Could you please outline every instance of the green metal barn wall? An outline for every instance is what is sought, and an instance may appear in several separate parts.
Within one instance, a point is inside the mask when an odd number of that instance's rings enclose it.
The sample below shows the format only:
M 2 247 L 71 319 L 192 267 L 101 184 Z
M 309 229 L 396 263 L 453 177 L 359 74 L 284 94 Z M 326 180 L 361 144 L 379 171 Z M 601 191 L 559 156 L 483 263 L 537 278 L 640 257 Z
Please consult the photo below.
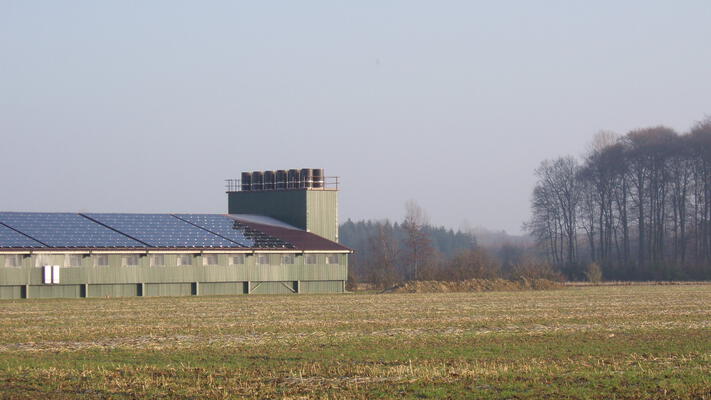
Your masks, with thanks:
M 250 282 L 250 293 L 255 294 L 289 294 L 296 293 L 298 289 L 298 283 L 289 281 L 283 281 L 279 282 Z
M 80 297 L 81 291 L 81 285 L 31 285 L 29 288 L 29 298 L 75 298 Z
M 297 254 L 293 264 L 280 265 L 281 254 L 270 254 L 270 265 L 256 264 L 256 257 L 246 253 L 244 265 L 229 265 L 228 254 L 218 254 L 218 265 L 204 266 L 202 255 L 194 255 L 191 266 L 177 266 L 177 254 L 164 254 L 165 266 L 149 267 L 149 256 L 142 254 L 139 258 L 139 266 L 121 266 L 122 255 L 112 254 L 109 258 L 109 266 L 94 266 L 94 256 L 83 255 L 81 266 L 60 268 L 60 284 L 43 284 L 43 264 L 64 266 L 65 255 L 24 255 L 21 267 L 5 267 L 5 256 L 0 255 L 0 299 L 33 298 L 48 298 L 158 296 L 214 295 L 243 294 L 314 293 L 338 293 L 344 291 L 344 283 L 347 278 L 348 255 L 339 254 L 340 264 L 326 264 L 326 254 L 317 254 L 317 264 L 305 265 L 303 255 Z
M 244 294 L 248 293 L 248 282 L 207 282 L 199 284 L 199 295 L 225 295 Z
M 233 214 L 251 214 L 266 215 L 333 241 L 338 241 L 338 190 L 313 190 L 301 189 L 299 190 L 262 191 L 244 191 L 228 193 L 228 213 Z
M 338 243 L 338 191 L 328 191 L 306 190 L 306 217 L 307 221 L 306 230 Z
M 140 285 L 136 284 L 93 284 L 88 286 L 88 297 L 130 297 L 139 295 Z
M 300 293 L 333 293 L 340 292 L 344 291 L 344 281 L 303 281 L 299 283 L 300 287 Z

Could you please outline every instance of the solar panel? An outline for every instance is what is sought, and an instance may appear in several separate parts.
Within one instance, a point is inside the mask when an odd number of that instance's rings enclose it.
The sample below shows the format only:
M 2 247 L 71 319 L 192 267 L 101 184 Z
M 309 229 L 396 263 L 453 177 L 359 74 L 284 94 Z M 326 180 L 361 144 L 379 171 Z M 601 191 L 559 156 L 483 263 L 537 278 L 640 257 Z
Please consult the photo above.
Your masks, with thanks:
M 43 244 L 24 235 L 15 231 L 4 225 L 0 224 L 0 248 L 38 248 L 45 247 Z
M 12 212 L 0 212 L 0 222 L 51 247 L 68 248 L 93 248 L 98 247 L 107 248 L 116 247 L 120 248 L 129 247 L 145 247 L 144 244 L 89 220 L 79 214 L 69 213 L 34 213 Z
M 243 247 L 254 247 L 255 241 L 246 236 L 244 230 L 237 226 L 234 220 L 223 215 L 217 214 L 173 214 L 173 216 L 194 225 L 211 232 L 236 243 Z
M 254 241 L 254 248 L 277 248 L 292 249 L 297 248 L 293 244 L 281 239 L 275 237 L 254 228 L 236 219 L 235 215 L 230 215 L 230 217 L 234 222 L 236 229 L 241 229 L 246 237 Z
M 286 249 L 295 248 L 292 244 L 252 228 L 247 225 L 232 218 L 226 215 L 218 214 L 173 214 L 174 216 L 239 244 L 244 247 L 255 248 L 271 248 Z
M 193 247 L 204 248 L 215 247 L 219 248 L 242 247 L 237 243 L 230 241 L 168 214 L 131 214 L 92 213 L 84 215 L 103 224 L 154 247 L 175 248 L 182 248 Z

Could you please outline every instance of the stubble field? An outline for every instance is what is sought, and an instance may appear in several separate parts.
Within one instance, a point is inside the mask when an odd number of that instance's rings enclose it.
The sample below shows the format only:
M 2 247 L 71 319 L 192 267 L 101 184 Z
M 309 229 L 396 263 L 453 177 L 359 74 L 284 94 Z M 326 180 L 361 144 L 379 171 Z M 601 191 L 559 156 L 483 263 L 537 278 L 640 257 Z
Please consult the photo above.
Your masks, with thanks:
M 0 302 L 0 396 L 4 398 L 168 398 L 172 399 L 271 398 L 619 398 L 711 398 L 711 285 L 679 286 L 585 287 L 546 291 L 420 294 L 373 294 L 5 301 Z

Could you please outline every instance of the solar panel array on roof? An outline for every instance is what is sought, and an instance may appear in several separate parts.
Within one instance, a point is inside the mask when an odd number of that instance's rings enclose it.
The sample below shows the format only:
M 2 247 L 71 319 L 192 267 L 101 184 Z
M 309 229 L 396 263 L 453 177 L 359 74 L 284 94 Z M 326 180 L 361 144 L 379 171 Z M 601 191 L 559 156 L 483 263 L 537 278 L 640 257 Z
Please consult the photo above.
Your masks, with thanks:
M 63 248 L 121 248 L 144 247 L 146 245 L 142 243 L 89 220 L 78 214 L 70 213 L 33 213 L 11 212 L 0 212 L 0 222 L 50 247 Z
M 242 247 L 239 243 L 234 242 L 213 234 L 169 214 L 125 214 L 92 213 L 83 215 L 147 244 L 152 247 L 175 248 L 186 248 L 193 247 L 206 248 L 213 247 L 222 248 L 229 247 Z
M 246 237 L 243 229 L 236 225 L 234 220 L 223 215 L 217 214 L 173 214 L 173 216 L 184 221 L 239 244 L 244 247 L 254 247 L 255 243 L 253 239 Z
M 0 247 L 13 248 L 39 248 L 46 247 L 41 243 L 26 236 L 0 223 Z
M 271 248 L 286 249 L 295 248 L 292 244 L 264 233 L 256 230 L 234 219 L 229 216 L 217 214 L 174 214 L 176 217 L 214 233 L 235 242 L 242 244 L 246 247 L 257 248 Z
M 291 243 L 283 240 L 256 229 L 242 222 L 231 217 L 235 227 L 239 229 L 243 230 L 245 236 L 252 240 L 255 248 L 275 248 L 292 249 L 297 248 Z
M 94 213 L 86 214 L 64 213 L 46 213 L 0 212 L 0 248 L 144 248 L 148 247 L 161 248 L 249 248 L 272 249 L 296 249 L 295 245 L 286 239 L 277 237 L 233 216 L 220 214 L 130 214 Z

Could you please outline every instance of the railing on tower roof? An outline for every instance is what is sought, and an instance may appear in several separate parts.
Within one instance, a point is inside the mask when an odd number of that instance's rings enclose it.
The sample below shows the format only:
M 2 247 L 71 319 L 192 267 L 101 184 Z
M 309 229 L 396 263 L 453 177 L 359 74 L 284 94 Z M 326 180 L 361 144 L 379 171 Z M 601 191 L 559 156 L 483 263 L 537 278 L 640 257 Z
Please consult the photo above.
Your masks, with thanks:
M 327 176 L 318 184 L 314 185 L 314 182 L 302 181 L 301 180 L 290 182 L 282 187 L 274 183 L 274 185 L 268 185 L 263 182 L 253 184 L 251 180 L 247 183 L 243 183 L 243 179 L 236 178 L 232 179 L 226 179 L 226 192 L 255 191 L 271 191 L 294 190 L 301 190 L 305 189 L 310 190 L 327 190 L 331 191 L 335 190 L 339 190 L 339 176 Z

